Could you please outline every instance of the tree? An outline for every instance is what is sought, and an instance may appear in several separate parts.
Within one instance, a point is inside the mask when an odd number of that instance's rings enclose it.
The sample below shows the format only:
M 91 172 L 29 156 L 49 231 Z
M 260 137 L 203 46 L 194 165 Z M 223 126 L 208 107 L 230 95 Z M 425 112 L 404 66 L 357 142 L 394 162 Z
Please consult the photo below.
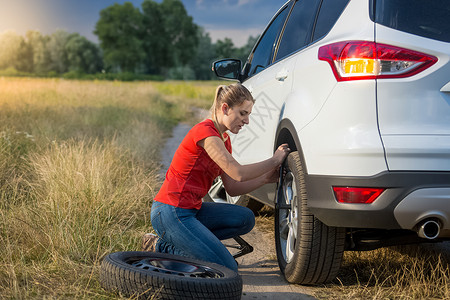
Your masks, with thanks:
M 18 51 L 16 54 L 16 58 L 13 64 L 13 65 L 16 70 L 30 73 L 33 72 L 34 67 L 33 62 L 33 51 L 31 47 L 28 42 L 24 39 L 22 37 Z
M 69 63 L 68 67 L 69 71 L 74 71 L 84 73 L 95 73 L 101 71 L 103 64 L 101 55 L 98 46 L 77 33 L 71 36 L 65 46 L 68 62 Z
M 68 60 L 66 48 L 67 43 L 71 37 L 71 34 L 63 30 L 58 30 L 53 33 L 48 41 L 45 45 L 46 52 L 48 51 L 50 58 L 50 70 L 56 72 L 60 74 L 64 73 L 68 71 Z
M 209 33 L 205 32 L 203 28 L 199 27 L 198 34 L 198 43 L 196 53 L 193 57 L 190 64 L 192 69 L 194 70 L 196 79 L 203 80 L 207 80 L 211 79 L 216 78 L 214 74 L 211 69 L 212 63 L 216 58 L 215 48 L 211 40 Z
M 141 41 L 142 31 L 142 15 L 137 7 L 136 9 L 131 2 L 126 2 L 122 5 L 116 3 L 102 10 L 94 32 L 98 37 L 100 41 L 100 45 L 103 50 L 104 60 L 106 66 L 113 70 L 122 71 L 134 72 L 142 63 L 145 56 L 143 46 Z
M 236 56 L 236 50 L 237 50 L 234 45 L 232 40 L 230 38 L 226 38 L 223 40 L 217 40 L 215 44 L 215 47 L 216 57 L 220 59 L 223 58 L 235 58 Z
M 17 55 L 20 51 L 21 45 L 23 42 L 23 37 L 19 36 L 16 32 L 12 31 L 6 31 L 0 34 L 0 69 L 5 69 L 10 67 L 14 67 L 17 62 Z
M 168 44 L 164 26 L 164 17 L 161 12 L 159 4 L 153 1 L 146 0 L 142 2 L 143 18 L 142 40 L 145 53 L 144 63 L 146 68 L 146 72 L 153 74 L 159 74 L 163 65 L 168 65 L 169 59 L 168 51 L 167 50 Z
M 162 14 L 164 17 L 164 25 L 166 33 L 168 37 L 169 46 L 168 50 L 172 57 L 170 62 L 174 65 L 179 64 L 185 65 L 192 57 L 195 52 L 198 40 L 197 39 L 197 25 L 194 24 L 192 17 L 188 15 L 184 6 L 180 0 L 163 0 L 160 5 Z
M 238 58 L 244 63 L 245 63 L 250 53 L 257 41 L 258 37 L 249 36 L 249 37 L 246 44 L 243 47 L 236 49 L 236 56 L 234 56 Z
M 184 66 L 192 59 L 195 53 L 198 41 L 197 36 L 197 25 L 193 23 L 192 17 L 188 15 L 183 3 L 179 0 L 164 0 L 159 4 L 151 0 L 146 0 L 142 3 L 143 17 L 143 34 L 144 46 L 146 57 L 147 70 L 154 72 L 166 72 L 169 68 L 177 66 Z
M 50 53 L 48 50 L 47 44 L 50 40 L 49 36 L 43 36 L 39 31 L 31 30 L 26 32 L 26 39 L 33 53 L 33 72 L 39 74 L 43 74 L 48 73 L 51 69 L 51 60 Z
M 6 31 L 0 35 L 0 69 L 11 68 L 11 67 L 18 71 L 29 72 L 33 72 L 34 67 L 33 52 L 32 47 L 27 40 L 20 36 L 14 31 Z

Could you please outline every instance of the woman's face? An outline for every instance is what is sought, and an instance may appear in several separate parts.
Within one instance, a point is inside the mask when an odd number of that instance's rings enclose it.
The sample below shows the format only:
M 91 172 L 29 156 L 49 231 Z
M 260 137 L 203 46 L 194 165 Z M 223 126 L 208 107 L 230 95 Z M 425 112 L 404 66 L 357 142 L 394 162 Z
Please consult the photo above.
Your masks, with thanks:
M 253 101 L 249 100 L 245 100 L 242 104 L 233 106 L 235 107 L 229 107 L 225 102 L 222 106 L 223 116 L 223 125 L 232 133 L 236 134 L 242 129 L 245 124 L 249 124 L 249 117 L 251 113 L 253 105 Z

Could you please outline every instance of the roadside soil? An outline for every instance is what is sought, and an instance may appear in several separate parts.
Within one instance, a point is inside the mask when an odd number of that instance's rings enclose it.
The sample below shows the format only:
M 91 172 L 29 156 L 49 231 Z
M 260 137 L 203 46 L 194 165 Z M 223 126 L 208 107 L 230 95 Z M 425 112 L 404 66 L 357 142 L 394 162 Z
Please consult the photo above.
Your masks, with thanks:
M 263 217 L 256 217 L 256 224 L 253 230 L 242 238 L 255 248 L 253 252 L 236 259 L 239 265 L 239 273 L 242 277 L 244 285 L 242 299 L 317 299 L 312 296 L 316 288 L 290 284 L 285 280 L 278 266 L 275 251 L 273 227 L 273 217 Z M 233 240 L 228 241 L 224 241 L 224 245 L 233 244 Z M 232 253 L 236 252 L 235 249 L 229 249 Z
M 315 288 L 290 284 L 285 280 L 278 267 L 276 258 L 273 231 L 273 218 L 270 216 L 260 216 L 256 218 L 256 225 L 253 230 L 242 238 L 255 248 L 252 253 L 240 257 L 236 259 L 239 265 L 239 273 L 243 279 L 243 294 L 242 299 L 295 299 L 299 300 L 306 299 L 315 299 L 312 295 Z M 165 146 L 161 153 L 162 157 L 162 169 L 160 174 L 163 178 L 169 166 L 175 151 L 193 124 L 181 123 L 174 128 L 172 135 L 166 142 Z M 225 245 L 237 245 L 234 240 L 223 241 Z M 229 248 L 230 252 L 234 253 L 239 250 Z

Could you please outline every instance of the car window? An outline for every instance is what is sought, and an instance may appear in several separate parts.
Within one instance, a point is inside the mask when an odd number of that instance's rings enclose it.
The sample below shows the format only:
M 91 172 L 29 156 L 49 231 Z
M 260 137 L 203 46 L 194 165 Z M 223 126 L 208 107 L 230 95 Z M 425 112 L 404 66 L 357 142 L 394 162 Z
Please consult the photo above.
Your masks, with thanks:
M 300 49 L 309 44 L 310 36 L 315 19 L 317 10 L 321 0 L 297 0 L 285 28 L 278 51 L 276 61 Z
M 331 29 L 334 25 L 346 6 L 350 0 L 323 0 L 316 23 L 314 32 L 313 41 L 315 41 L 326 35 Z
M 394 29 L 437 40 L 446 42 L 450 42 L 450 0 L 445 0 L 377 0 L 375 7 L 375 22 Z
M 278 15 L 267 29 L 264 34 L 261 38 L 256 48 L 253 53 L 251 60 L 251 64 L 250 68 L 249 75 L 250 76 L 254 75 L 261 71 L 265 68 L 270 64 L 274 49 L 276 45 L 279 34 L 284 24 L 285 19 L 288 12 L 288 7 L 285 7 Z

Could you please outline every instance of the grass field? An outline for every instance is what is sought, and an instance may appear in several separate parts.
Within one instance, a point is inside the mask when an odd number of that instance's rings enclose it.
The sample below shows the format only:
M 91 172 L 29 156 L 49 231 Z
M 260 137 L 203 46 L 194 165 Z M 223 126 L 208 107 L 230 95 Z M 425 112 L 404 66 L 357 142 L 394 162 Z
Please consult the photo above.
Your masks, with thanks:
M 54 79 L 0 78 L 0 244 L 0 298 L 23 299 L 63 298 L 68 299 L 100 299 L 117 298 L 101 290 L 98 278 L 99 261 L 108 252 L 139 249 L 141 235 L 150 230 L 149 214 L 151 201 L 161 181 L 157 176 L 159 167 L 159 152 L 174 125 L 191 117 L 189 107 L 194 106 L 210 108 L 217 82 L 170 83 L 154 82 L 124 83 L 120 82 L 72 81 Z

